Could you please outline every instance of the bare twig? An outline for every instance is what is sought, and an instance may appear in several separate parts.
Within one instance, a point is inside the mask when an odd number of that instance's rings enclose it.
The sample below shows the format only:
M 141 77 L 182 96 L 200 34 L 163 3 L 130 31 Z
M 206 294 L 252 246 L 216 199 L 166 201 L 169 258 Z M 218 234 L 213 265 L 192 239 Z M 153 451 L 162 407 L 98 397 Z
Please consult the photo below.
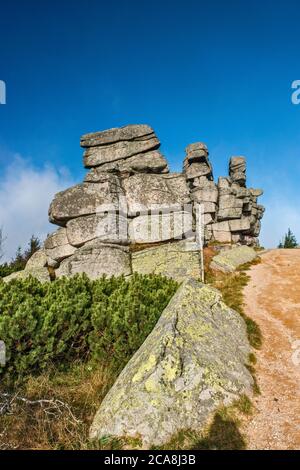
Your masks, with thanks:
M 12 407 L 15 402 L 20 402 L 30 407 L 33 406 L 39 406 L 47 416 L 57 417 L 61 415 L 66 411 L 74 424 L 78 424 L 80 422 L 74 415 L 69 405 L 66 403 L 58 399 L 46 399 L 30 400 L 24 397 L 19 396 L 18 393 L 14 394 L 0 392 L 0 415 L 8 414 L 12 414 Z

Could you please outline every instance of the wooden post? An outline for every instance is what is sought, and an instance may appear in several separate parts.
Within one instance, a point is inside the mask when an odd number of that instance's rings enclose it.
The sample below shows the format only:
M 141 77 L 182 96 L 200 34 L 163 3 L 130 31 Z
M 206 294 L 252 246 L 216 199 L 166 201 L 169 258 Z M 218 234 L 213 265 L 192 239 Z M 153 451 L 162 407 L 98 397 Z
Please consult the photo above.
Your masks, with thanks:
M 203 251 L 204 245 L 204 218 L 203 205 L 201 204 L 197 204 L 196 209 L 196 242 L 198 246 L 199 250 L 200 262 L 199 260 L 200 268 L 200 274 L 201 282 L 205 283 L 204 262 L 204 249 Z

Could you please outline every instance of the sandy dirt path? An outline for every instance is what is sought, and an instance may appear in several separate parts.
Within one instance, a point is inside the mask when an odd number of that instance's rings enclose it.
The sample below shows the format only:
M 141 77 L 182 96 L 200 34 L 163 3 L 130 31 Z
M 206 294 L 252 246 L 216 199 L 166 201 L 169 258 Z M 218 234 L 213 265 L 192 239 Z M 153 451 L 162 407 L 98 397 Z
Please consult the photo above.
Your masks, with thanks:
M 253 399 L 256 410 L 253 416 L 246 424 L 244 430 L 248 443 L 248 449 L 300 449 L 300 250 L 278 250 L 269 251 L 261 255 L 262 260 L 261 264 L 253 266 L 249 272 L 251 279 L 244 291 L 245 299 L 245 313 L 259 324 L 263 335 L 263 347 L 256 352 L 257 360 L 256 371 L 261 394 Z

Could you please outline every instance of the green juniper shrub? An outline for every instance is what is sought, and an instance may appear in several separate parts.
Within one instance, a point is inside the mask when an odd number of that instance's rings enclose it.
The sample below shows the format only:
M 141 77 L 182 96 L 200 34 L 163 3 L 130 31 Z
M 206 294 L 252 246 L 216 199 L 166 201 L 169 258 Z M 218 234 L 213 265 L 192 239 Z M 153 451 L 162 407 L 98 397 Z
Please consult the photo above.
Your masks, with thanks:
M 159 317 L 178 287 L 175 281 L 159 276 L 150 275 L 146 276 L 135 274 L 128 280 L 122 277 L 108 279 L 104 277 L 94 282 L 84 275 L 78 275 L 71 278 L 62 278 L 50 283 L 42 283 L 31 277 L 24 280 L 13 280 L 9 283 L 0 282 L 0 339 L 6 343 L 7 363 L 0 370 L 0 374 L 8 380 L 16 381 L 32 373 L 39 373 L 53 364 L 57 367 L 67 368 L 76 361 L 83 362 L 92 359 L 98 360 L 103 358 L 117 369 L 122 368 L 143 342 L 153 328 Z
M 5 263 L 1 265 L 0 266 L 0 278 L 2 278 L 8 276 L 16 271 L 15 267 L 10 264 L 6 263 Z
M 111 361 L 112 365 L 118 368 L 122 368 L 150 333 L 162 312 L 177 289 L 177 283 L 172 280 L 153 275 L 145 276 L 134 274 L 129 282 L 123 278 L 119 278 L 119 286 L 108 296 L 104 296 L 99 293 L 103 287 L 96 284 L 94 288 L 94 298 L 91 320 L 93 328 L 89 336 L 89 342 L 93 357 Z

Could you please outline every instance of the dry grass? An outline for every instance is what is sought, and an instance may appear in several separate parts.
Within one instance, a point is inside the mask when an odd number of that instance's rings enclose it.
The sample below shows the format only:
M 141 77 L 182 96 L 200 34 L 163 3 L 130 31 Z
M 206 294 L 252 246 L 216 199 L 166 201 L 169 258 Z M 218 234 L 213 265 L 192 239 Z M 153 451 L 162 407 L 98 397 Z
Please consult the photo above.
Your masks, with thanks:
M 221 291 L 225 303 L 231 308 L 235 310 L 244 318 L 247 328 L 247 333 L 249 341 L 252 347 L 256 349 L 260 348 L 262 344 L 262 335 L 258 324 L 246 315 L 244 310 L 243 289 L 248 283 L 250 278 L 246 272 L 252 266 L 260 263 L 262 261 L 259 257 L 249 263 L 240 266 L 236 272 L 230 273 L 217 272 L 210 269 L 210 264 L 212 257 L 216 254 L 211 248 L 210 251 L 205 251 L 206 282 Z
M 8 407 L 5 414 L 0 417 L 0 449 L 33 449 L 37 450 L 80 449 L 87 449 L 92 447 L 88 440 L 88 431 L 93 418 L 103 398 L 116 378 L 105 365 L 95 368 L 88 365 L 75 365 L 70 372 L 55 372 L 41 375 L 37 377 L 30 377 L 26 383 L 17 391 L 10 392 L 5 390 L 11 397 L 8 401 Z M 104 440 L 97 447 L 101 449 L 119 448 L 120 444 L 115 440 Z M 0 390 L 0 402 L 4 400 L 3 396 L 4 390 Z

